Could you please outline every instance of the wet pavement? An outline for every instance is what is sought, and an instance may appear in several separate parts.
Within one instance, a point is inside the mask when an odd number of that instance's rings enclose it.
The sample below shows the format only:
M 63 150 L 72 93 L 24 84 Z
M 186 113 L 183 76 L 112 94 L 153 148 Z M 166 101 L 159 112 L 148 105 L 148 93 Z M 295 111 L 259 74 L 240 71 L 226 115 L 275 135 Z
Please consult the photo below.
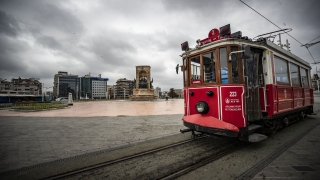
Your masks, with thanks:
M 71 108 L 55 110 L 34 112 L 21 112 L 5 110 L 0 110 L 0 172 L 16 169 L 37 164 L 70 157 L 86 153 L 123 146 L 130 144 L 179 133 L 179 130 L 184 127 L 181 120 L 182 116 L 183 99 L 177 99 L 166 101 L 162 100 L 146 102 L 116 101 L 82 102 L 75 103 Z
M 128 101 L 122 100 L 110 101 L 112 100 L 104 101 L 98 101 L 78 102 L 74 102 L 72 107 L 65 109 L 52 110 L 48 111 L 28 112 L 20 112 L 16 111 L 0 110 L 0 116 L 14 116 L 45 117 L 87 117 L 110 116 L 136 116 L 159 115 L 183 114 L 183 99 L 175 99 L 165 100 L 159 99 L 161 100 L 147 101 Z
M 264 179 L 273 179 L 271 180 L 280 179 L 310 179 L 308 180 L 316 179 L 320 179 L 320 125 L 318 125 L 304 137 L 291 147 L 282 154 L 260 172 L 254 176 L 253 180 Z
M 35 112 L 20 112 L 4 110 L 0 110 L 0 173 L 11 170 L 70 157 L 91 152 L 119 147 L 135 143 L 179 133 L 180 129 L 184 128 L 181 120 L 183 112 L 183 99 L 176 99 L 167 101 L 162 100 L 145 102 L 117 101 L 75 102 L 73 107 L 66 109 Z M 320 168 L 320 126 L 316 126 L 313 130 L 295 144 L 262 170 L 255 175 L 254 179 L 278 179 L 282 178 L 293 179 L 305 179 L 308 177 L 315 177 L 319 176 Z

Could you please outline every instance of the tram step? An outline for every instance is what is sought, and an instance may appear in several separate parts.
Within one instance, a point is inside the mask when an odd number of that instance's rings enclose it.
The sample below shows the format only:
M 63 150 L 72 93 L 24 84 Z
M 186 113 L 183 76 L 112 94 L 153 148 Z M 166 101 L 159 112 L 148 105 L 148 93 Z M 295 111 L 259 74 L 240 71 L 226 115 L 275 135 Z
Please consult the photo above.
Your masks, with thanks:
M 258 142 L 268 138 L 268 137 L 262 134 L 254 133 L 250 135 L 249 136 L 248 141 L 251 142 Z
M 258 129 L 262 127 L 261 125 L 252 124 L 248 126 L 248 130 L 250 131 Z

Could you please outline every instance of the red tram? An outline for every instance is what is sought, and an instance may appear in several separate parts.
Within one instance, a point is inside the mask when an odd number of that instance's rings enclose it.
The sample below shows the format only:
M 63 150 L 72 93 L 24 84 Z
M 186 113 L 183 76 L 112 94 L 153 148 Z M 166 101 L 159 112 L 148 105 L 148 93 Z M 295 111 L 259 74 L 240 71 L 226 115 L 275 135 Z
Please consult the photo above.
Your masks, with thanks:
M 188 47 L 188 42 L 182 43 L 181 46 L 184 53 L 181 55 L 183 63 L 180 67 L 183 73 L 184 85 L 184 115 L 182 119 L 184 124 L 188 129 L 180 131 L 183 132 L 192 131 L 233 137 L 237 137 L 242 141 L 257 142 L 267 138 L 266 134 L 273 133 L 279 129 L 287 126 L 298 119 L 302 119 L 308 114 L 312 114 L 314 99 L 310 76 L 310 64 L 288 51 L 268 40 L 268 38 L 260 38 L 254 41 L 242 35 L 241 31 L 231 34 L 230 25 L 226 25 L 219 29 L 214 29 L 209 32 L 208 38 L 197 41 L 197 46 L 192 49 Z

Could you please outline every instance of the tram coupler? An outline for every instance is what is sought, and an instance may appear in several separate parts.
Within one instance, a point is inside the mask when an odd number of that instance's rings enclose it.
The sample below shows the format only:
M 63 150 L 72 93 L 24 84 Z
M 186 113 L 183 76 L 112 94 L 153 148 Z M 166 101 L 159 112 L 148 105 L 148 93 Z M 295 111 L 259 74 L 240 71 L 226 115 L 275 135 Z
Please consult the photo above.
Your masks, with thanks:
M 194 130 L 191 129 L 180 129 L 180 132 L 183 133 L 189 132 Z M 193 133 L 194 133 L 194 132 L 193 131 Z

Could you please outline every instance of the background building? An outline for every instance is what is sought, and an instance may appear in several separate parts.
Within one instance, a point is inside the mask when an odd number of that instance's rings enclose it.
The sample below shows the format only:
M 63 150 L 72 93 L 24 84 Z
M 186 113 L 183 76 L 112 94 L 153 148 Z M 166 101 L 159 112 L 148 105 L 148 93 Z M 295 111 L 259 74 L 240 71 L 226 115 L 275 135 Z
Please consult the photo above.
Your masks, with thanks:
M 1 79 L 0 80 L 0 89 L 2 93 L 6 93 L 11 94 L 9 93 L 21 94 L 40 95 L 42 94 L 42 84 L 43 83 L 39 82 L 39 78 L 25 78 L 23 79 L 19 77 L 20 78 L 15 79 L 13 78 L 12 77 L 11 82 Z
M 109 85 L 107 85 L 107 99 L 113 99 L 113 94 L 114 94 L 113 90 L 113 86 Z
M 174 90 L 177 95 L 178 98 L 184 98 L 184 93 L 183 89 L 176 89 Z
M 60 71 L 59 70 L 58 74 L 55 74 L 54 79 L 54 83 L 53 92 L 54 98 L 63 97 L 68 97 L 68 93 L 72 93 L 72 97 L 75 99 L 79 99 L 80 95 L 80 78 L 76 75 L 68 74 L 68 72 Z
M 81 77 L 81 97 L 84 98 L 92 98 L 92 80 L 90 74 L 88 75 L 84 75 L 86 76 Z
M 15 79 L 13 78 L 10 82 L 5 79 L 0 79 L 0 103 L 9 103 L 25 101 L 40 101 L 42 100 L 41 96 L 42 92 L 42 84 L 43 83 L 39 82 L 39 79 L 33 78 L 29 78 L 23 79 L 19 77 L 19 78 Z
M 101 75 L 97 76 L 99 77 L 92 78 L 92 97 L 95 98 L 107 98 L 107 84 L 108 78 L 101 78 Z
M 117 80 L 115 90 L 114 88 L 115 97 L 116 99 L 120 99 L 129 98 L 132 94 L 132 93 L 134 86 L 134 81 L 132 80 L 128 80 L 125 78 L 121 78 Z
M 107 81 L 110 79 L 106 78 L 101 78 L 101 74 L 97 77 L 93 77 L 89 75 L 82 76 L 81 79 L 81 98 L 86 99 L 84 98 L 97 99 L 107 98 Z
M 156 87 L 154 93 L 155 91 L 155 96 L 157 96 L 157 98 L 161 98 L 162 94 L 161 89 L 160 87 Z

